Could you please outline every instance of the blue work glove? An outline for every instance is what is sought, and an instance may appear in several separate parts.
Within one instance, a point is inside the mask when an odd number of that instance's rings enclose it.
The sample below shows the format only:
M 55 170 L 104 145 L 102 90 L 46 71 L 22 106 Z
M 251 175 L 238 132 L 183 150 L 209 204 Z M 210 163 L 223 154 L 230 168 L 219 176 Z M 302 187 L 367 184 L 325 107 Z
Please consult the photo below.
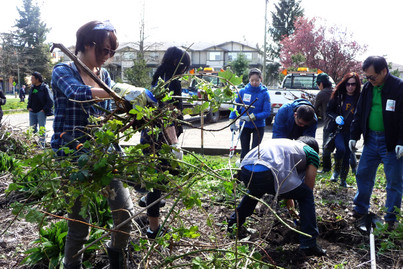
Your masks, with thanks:
M 340 126 L 344 125 L 344 117 L 342 116 L 337 116 L 335 119 L 336 124 L 340 125 Z

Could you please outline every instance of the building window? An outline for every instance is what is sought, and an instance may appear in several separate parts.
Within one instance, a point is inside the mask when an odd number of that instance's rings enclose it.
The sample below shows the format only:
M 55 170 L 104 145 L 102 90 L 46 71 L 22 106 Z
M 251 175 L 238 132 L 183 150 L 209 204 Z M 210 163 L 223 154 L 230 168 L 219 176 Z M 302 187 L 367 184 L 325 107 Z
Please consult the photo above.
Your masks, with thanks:
M 209 52 L 209 60 L 212 61 L 220 61 L 221 59 L 221 52 Z
M 123 55 L 123 60 L 131 60 L 135 59 L 135 53 L 133 52 L 124 52 Z
M 252 61 L 252 53 L 250 52 L 229 52 L 228 55 L 228 61 L 235 61 L 241 53 L 242 54 L 243 54 L 247 60 Z

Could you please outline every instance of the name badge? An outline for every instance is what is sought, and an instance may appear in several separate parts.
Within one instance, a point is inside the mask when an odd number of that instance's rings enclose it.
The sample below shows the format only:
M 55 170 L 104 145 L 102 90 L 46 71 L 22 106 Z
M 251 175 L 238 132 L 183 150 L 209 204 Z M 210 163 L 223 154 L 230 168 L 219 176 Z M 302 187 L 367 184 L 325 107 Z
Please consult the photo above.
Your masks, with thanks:
M 243 101 L 246 102 L 250 102 L 251 100 L 251 94 L 244 94 Z
M 396 101 L 396 100 L 387 99 L 386 104 L 386 111 L 395 111 Z

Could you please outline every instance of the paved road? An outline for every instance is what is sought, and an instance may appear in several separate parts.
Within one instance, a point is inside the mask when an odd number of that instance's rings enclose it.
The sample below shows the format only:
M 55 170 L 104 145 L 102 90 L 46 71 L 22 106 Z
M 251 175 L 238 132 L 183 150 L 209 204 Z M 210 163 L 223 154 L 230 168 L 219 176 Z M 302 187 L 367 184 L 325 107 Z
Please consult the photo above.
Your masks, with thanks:
M 221 118 L 218 123 L 206 124 L 204 128 L 207 130 L 203 132 L 203 144 L 202 141 L 202 133 L 200 129 L 200 117 L 191 119 L 190 123 L 195 127 L 185 127 L 184 132 L 180 137 L 179 141 L 181 146 L 184 148 L 193 150 L 199 153 L 201 148 L 203 148 L 205 154 L 227 154 L 231 143 L 231 133 L 229 128 L 221 130 L 223 128 L 228 124 L 228 117 Z M 25 130 L 29 127 L 29 118 L 28 113 L 19 113 L 21 114 L 4 115 L 3 120 L 18 128 Z M 49 142 L 53 132 L 52 124 L 54 116 L 47 118 L 46 126 L 47 140 Z M 316 135 L 319 145 L 322 145 L 323 141 L 323 124 L 319 124 L 319 126 Z M 140 139 L 139 135 L 135 135 L 131 140 L 126 142 L 122 141 L 121 145 L 133 145 L 138 144 Z M 271 139 L 272 135 L 272 125 L 266 126 L 263 141 Z M 361 139 L 359 142 L 359 147 L 363 144 Z M 238 149 L 240 149 L 240 142 L 238 145 Z

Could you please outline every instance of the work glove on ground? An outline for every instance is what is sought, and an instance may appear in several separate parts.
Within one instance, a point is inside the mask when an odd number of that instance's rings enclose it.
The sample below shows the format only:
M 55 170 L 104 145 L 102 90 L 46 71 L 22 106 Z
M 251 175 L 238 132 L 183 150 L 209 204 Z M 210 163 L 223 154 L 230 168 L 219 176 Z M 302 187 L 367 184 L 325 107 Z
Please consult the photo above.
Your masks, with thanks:
M 335 119 L 336 124 L 340 125 L 340 126 L 344 125 L 344 117 L 342 116 L 337 116 Z
M 230 126 L 231 133 L 232 132 L 240 130 L 239 129 L 238 125 L 237 127 L 235 120 Z
M 129 84 L 123 83 L 116 83 L 111 89 L 121 97 L 130 102 L 133 106 L 133 108 L 137 105 L 143 107 L 149 105 L 156 106 L 158 102 L 157 101 L 157 100 L 150 91 L 144 88 L 136 87 Z
M 402 157 L 403 155 L 403 146 L 401 145 L 397 145 L 395 149 L 396 153 L 396 158 L 398 159 Z
M 178 160 L 183 160 L 183 151 L 181 149 L 179 144 L 172 144 L 171 146 L 173 147 L 172 152 Z
M 355 140 L 349 140 L 349 148 L 351 152 L 352 152 L 356 151 L 356 145 L 357 141 Z
M 242 116 L 240 118 L 241 121 L 246 121 L 248 122 L 252 120 L 255 120 L 256 118 L 252 112 L 251 114 Z

